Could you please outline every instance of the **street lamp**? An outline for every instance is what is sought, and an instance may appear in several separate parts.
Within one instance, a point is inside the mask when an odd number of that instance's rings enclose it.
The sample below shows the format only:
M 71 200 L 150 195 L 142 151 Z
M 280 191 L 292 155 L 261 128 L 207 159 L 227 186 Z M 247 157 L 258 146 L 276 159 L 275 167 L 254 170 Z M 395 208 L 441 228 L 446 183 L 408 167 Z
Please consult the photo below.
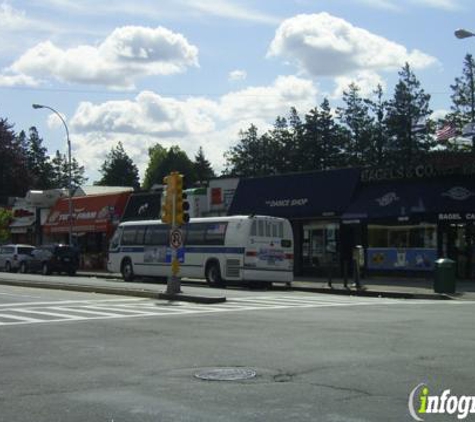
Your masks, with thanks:
M 472 32 L 465 29 L 458 29 L 454 32 L 455 35 L 458 39 L 462 39 L 471 37 L 475 36 L 475 33 Z
M 472 133 L 472 153 L 475 153 L 475 136 L 474 132 L 475 120 L 475 104 L 474 79 L 473 68 L 471 65 L 469 68 L 470 72 L 469 77 L 470 86 L 471 102 L 471 127 L 470 129 Z M 475 33 L 472 32 L 465 29 L 457 29 L 454 34 L 459 39 L 463 39 L 471 37 L 475 37 Z
M 68 149 L 68 209 L 69 237 L 69 245 L 71 246 L 73 245 L 72 238 L 73 213 L 72 210 L 72 176 L 71 153 L 71 144 L 69 135 L 69 131 L 66 123 L 63 117 L 56 110 L 51 107 L 44 105 L 36 104 L 32 104 L 33 109 L 41 109 L 45 108 L 50 110 L 57 115 L 65 127 L 67 139 Z

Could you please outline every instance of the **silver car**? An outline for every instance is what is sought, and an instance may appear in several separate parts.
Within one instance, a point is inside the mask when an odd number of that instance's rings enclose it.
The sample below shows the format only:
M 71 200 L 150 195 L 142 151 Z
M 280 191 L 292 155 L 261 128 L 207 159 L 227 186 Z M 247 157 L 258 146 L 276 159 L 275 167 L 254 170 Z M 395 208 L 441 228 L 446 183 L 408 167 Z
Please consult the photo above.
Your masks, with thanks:
M 0 268 L 7 272 L 18 271 L 22 273 L 26 272 L 28 267 L 27 263 L 30 258 L 31 254 L 35 247 L 30 245 L 14 244 L 16 245 L 10 244 L 12 245 L 6 245 L 0 246 Z

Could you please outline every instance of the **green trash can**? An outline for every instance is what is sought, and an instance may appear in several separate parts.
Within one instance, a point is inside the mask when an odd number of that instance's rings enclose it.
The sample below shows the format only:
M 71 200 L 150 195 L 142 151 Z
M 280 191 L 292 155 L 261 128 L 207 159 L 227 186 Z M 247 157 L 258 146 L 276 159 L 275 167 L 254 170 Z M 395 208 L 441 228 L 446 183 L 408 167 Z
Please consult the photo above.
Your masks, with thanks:
M 439 293 L 456 293 L 456 272 L 455 261 L 446 258 L 442 258 L 435 261 L 434 280 L 434 292 Z

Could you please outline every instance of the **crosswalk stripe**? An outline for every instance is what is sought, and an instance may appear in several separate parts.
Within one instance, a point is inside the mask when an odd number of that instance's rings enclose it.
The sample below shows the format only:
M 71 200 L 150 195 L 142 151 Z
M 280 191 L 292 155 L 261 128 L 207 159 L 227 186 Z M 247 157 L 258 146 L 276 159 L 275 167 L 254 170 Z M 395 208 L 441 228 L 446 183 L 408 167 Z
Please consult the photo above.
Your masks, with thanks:
M 60 313 L 45 311 L 34 310 L 22 309 L 16 309 L 13 311 L 17 312 L 28 313 L 39 315 L 51 316 L 63 319 L 72 320 L 79 319 L 82 317 L 76 317 L 70 314 Z
M 0 313 L 0 318 L 3 318 L 13 320 L 29 322 L 35 322 L 40 320 L 32 318 L 16 315 L 4 313 Z M 0 325 L 4 325 L 9 322 L 0 322 Z

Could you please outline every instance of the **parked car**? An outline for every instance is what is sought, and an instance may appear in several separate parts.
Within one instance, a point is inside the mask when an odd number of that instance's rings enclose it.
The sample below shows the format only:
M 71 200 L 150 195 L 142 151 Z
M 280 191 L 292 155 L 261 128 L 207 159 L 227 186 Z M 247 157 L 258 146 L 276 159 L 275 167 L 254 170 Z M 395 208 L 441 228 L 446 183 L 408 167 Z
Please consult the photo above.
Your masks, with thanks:
M 11 244 L 7 245 L 0 246 L 0 268 L 7 272 L 18 271 L 23 273 L 26 272 L 27 266 L 27 261 L 29 261 L 31 253 L 35 249 L 34 246 L 29 245 L 17 244 Z
M 79 254 L 76 248 L 62 244 L 56 244 L 52 245 L 46 245 L 35 248 L 31 255 L 31 256 L 27 263 L 29 271 L 36 272 L 40 272 L 45 275 L 55 272 L 59 273 L 63 272 L 69 275 L 74 275 L 78 269 L 79 263 Z

